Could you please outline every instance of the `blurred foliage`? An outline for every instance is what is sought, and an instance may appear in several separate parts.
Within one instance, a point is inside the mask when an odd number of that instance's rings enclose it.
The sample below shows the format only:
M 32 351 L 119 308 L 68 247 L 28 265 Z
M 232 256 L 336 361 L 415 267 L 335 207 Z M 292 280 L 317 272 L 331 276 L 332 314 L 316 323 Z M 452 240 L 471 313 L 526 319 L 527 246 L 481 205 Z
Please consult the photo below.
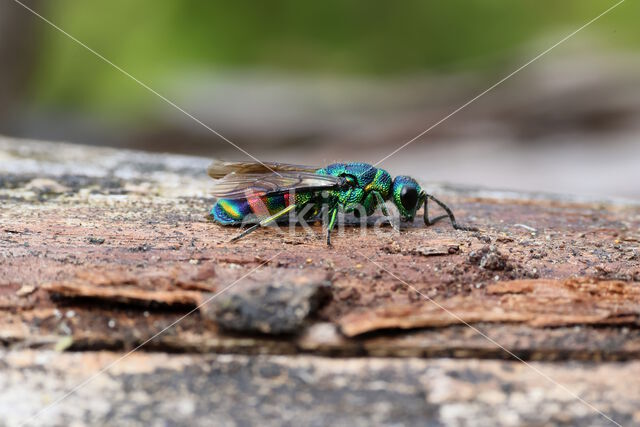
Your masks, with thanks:
M 198 71 L 209 72 L 238 69 L 278 70 L 287 72 L 384 76 L 457 70 L 473 70 L 488 66 L 503 65 L 521 53 L 522 45 L 544 36 L 550 45 L 612 5 L 615 1 L 573 0 L 452 0 L 444 1 L 408 0 L 400 2 L 333 0 L 310 2 L 295 0 L 254 1 L 138 0 L 87 1 L 83 0 L 41 1 L 39 10 L 56 24 L 130 73 L 160 91 L 167 80 Z M 32 95 L 37 103 L 73 109 L 89 109 L 105 112 L 140 111 L 157 101 L 133 82 L 60 33 L 41 22 L 39 29 L 42 41 Z M 628 1 L 581 34 L 606 46 L 635 48 L 640 47 L 639 2 Z

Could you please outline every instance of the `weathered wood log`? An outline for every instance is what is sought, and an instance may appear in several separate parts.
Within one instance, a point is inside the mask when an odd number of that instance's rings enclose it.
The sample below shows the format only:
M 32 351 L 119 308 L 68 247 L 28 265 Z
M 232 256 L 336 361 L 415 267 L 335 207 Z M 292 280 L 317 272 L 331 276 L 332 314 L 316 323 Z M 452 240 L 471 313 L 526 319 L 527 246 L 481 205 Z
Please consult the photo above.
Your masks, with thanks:
M 543 365 L 573 385 L 593 369 L 589 365 L 577 365 L 571 361 L 627 360 L 623 365 L 602 364 L 590 384 L 601 391 L 588 390 L 594 401 L 624 424 L 640 422 L 636 395 L 621 393 L 626 386 L 612 382 L 608 374 L 621 377 L 638 374 L 635 360 L 640 356 L 640 208 L 638 204 L 426 185 L 452 205 L 460 221 L 477 225 L 482 231 L 473 233 L 455 231 L 444 221 L 426 229 L 418 220 L 399 234 L 388 226 L 373 234 L 349 223 L 335 236 L 333 248 L 326 247 L 319 224 L 282 231 L 267 227 L 235 243 L 227 243 L 238 229 L 217 226 L 207 218 L 214 200 L 207 195 L 212 183 L 205 173 L 208 159 L 6 139 L 0 139 L 0 342 L 17 358 L 23 348 L 88 351 L 87 355 L 46 355 L 63 364 L 75 357 L 96 358 L 91 351 L 106 349 L 122 351 L 145 343 L 140 351 L 293 355 L 301 353 L 336 357 L 369 356 L 372 360 L 354 359 L 349 366 L 379 363 L 394 372 L 388 381 L 409 387 L 411 396 L 426 392 L 426 406 L 412 406 L 405 418 L 371 412 L 367 422 L 411 421 L 415 416 L 442 423 L 458 409 L 461 422 L 484 418 L 496 424 L 607 422 L 603 417 L 548 382 L 554 392 L 538 402 L 539 410 L 517 408 L 507 413 L 514 395 L 504 390 L 518 381 L 510 374 L 487 374 L 495 370 L 526 369 L 514 361 L 478 362 L 472 359 L 484 358 L 558 361 Z M 273 310 L 249 310 L 250 316 L 270 315 L 268 329 L 261 326 L 266 319 L 246 318 L 230 334 L 219 328 L 215 316 L 229 311 L 214 308 L 219 292 L 242 293 L 273 282 L 290 284 L 286 292 L 296 292 L 297 307 L 314 308 L 302 314 L 283 303 L 283 312 L 275 316 Z M 413 383 L 399 371 L 431 369 L 441 372 L 433 380 L 448 381 L 455 371 L 463 378 L 451 383 L 469 396 L 494 392 L 496 412 L 490 415 L 491 403 L 475 403 L 462 410 L 457 399 L 434 402 L 431 387 Z M 329 278 L 331 299 L 300 301 L 318 294 L 303 290 L 308 276 Z M 351 378 L 359 374 L 338 369 L 344 359 L 311 358 L 304 363 Z M 378 356 L 456 357 L 464 360 L 442 362 L 376 361 Z M 201 356 L 176 356 L 175 360 L 199 363 L 219 359 Z M 380 371 L 363 372 L 360 385 L 366 388 Z M 495 375 L 480 386 L 464 375 Z M 365 390 L 333 391 L 344 398 L 355 398 Z M 231 356 L 259 369 L 264 360 Z M 155 366 L 171 356 L 143 355 Z M 518 382 L 518 387 L 536 387 L 543 378 Z M 255 331 L 287 331 L 283 336 L 259 335 Z M 3 368 L 11 376 L 19 366 L 11 363 Z M 296 359 L 283 357 L 276 362 L 284 367 Z M 600 393 L 607 390 L 619 397 L 618 403 Z M 50 386 L 58 392 L 68 383 L 63 381 Z M 272 324 L 280 318 L 287 328 Z M 561 402 L 561 409 L 548 409 Z
M 366 426 L 377 425 L 431 425 L 514 426 L 529 425 L 608 426 L 615 425 L 522 363 L 487 360 L 355 358 L 346 359 L 305 356 L 173 355 L 158 353 L 135 353 L 113 367 L 109 373 L 90 383 L 40 418 L 30 420 L 29 425 L 105 424 L 110 425 L 310 425 Z M 0 368 L 0 399 L 4 422 L 13 427 L 42 408 L 44 399 L 54 399 L 59 392 L 82 382 L 99 368 L 117 360 L 118 355 L 110 353 L 63 353 L 25 351 L 3 354 L 3 364 Z M 640 383 L 635 380 L 640 374 L 640 361 L 625 363 L 570 363 L 533 362 L 533 367 L 580 395 L 592 405 L 624 426 L 638 425 L 640 421 Z

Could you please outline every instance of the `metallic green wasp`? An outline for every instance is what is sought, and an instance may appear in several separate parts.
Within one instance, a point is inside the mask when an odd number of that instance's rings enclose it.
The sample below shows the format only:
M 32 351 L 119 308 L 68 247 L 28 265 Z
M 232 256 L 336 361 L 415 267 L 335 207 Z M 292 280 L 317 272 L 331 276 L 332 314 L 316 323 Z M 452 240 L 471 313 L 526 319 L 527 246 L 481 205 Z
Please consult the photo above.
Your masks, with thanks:
M 453 212 L 442 202 L 424 191 L 412 177 L 398 176 L 394 179 L 384 170 L 365 163 L 336 163 L 323 168 L 276 163 L 215 162 L 208 169 L 209 176 L 217 180 L 212 194 L 218 199 L 211 211 L 213 221 L 223 225 L 240 225 L 250 223 L 255 224 L 232 239 L 234 241 L 261 227 L 280 220 L 286 220 L 290 213 L 307 220 L 316 217 L 325 209 L 327 245 L 331 245 L 331 232 L 336 225 L 338 211 L 371 216 L 379 206 L 385 216 L 389 216 L 385 202 L 391 200 L 397 208 L 403 221 L 413 221 L 417 211 L 424 205 L 424 221 L 427 226 L 448 216 L 453 227 L 458 230 L 475 231 L 474 227 L 461 226 L 456 222 Z M 447 214 L 429 220 L 427 201 L 432 200 L 443 208 Z

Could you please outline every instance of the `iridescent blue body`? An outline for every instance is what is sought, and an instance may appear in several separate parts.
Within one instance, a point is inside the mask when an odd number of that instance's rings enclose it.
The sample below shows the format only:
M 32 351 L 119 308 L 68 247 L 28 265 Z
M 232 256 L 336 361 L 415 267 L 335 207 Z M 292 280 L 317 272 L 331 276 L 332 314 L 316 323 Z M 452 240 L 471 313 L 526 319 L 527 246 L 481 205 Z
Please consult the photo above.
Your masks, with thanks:
M 351 162 L 353 163 L 336 163 L 314 171 L 319 175 L 328 175 L 345 178 L 355 185 L 343 189 L 327 190 L 324 198 L 320 191 L 298 191 L 294 193 L 295 200 L 291 201 L 289 192 L 276 194 L 253 194 L 249 198 L 231 199 L 221 199 L 217 201 L 211 212 L 214 220 L 222 225 L 237 225 L 252 221 L 247 221 L 249 216 L 256 220 L 275 214 L 289 206 L 292 202 L 297 206 L 295 210 L 299 212 L 303 211 L 309 203 L 315 204 L 313 209 L 307 208 L 308 212 L 307 218 L 318 215 L 322 202 L 340 205 L 345 212 L 352 212 L 360 206 L 364 207 L 367 215 L 373 214 L 380 203 L 389 199 L 392 191 L 392 179 L 389 173 L 384 170 L 365 163 Z
M 391 201 L 397 208 L 402 220 L 412 221 L 418 209 L 424 204 L 424 220 L 427 225 L 434 223 L 428 218 L 427 199 L 433 200 L 445 209 L 455 229 L 468 230 L 472 228 L 458 226 L 452 213 L 448 207 L 431 195 L 427 194 L 413 178 L 406 176 L 398 176 L 393 179 L 387 171 L 368 164 L 359 162 L 337 163 L 318 169 L 301 166 L 274 163 L 264 164 L 235 163 L 231 162 L 219 164 L 215 162 L 209 169 L 209 175 L 219 180 L 217 194 L 219 198 L 211 210 L 212 219 L 222 225 L 240 225 L 254 222 L 255 226 L 237 236 L 235 240 L 268 223 L 288 219 L 288 214 L 294 214 L 309 219 L 317 216 L 323 211 L 327 212 L 327 243 L 330 243 L 330 234 L 335 224 L 338 210 L 359 215 L 371 216 L 379 206 L 385 216 L 389 215 L 384 202 Z

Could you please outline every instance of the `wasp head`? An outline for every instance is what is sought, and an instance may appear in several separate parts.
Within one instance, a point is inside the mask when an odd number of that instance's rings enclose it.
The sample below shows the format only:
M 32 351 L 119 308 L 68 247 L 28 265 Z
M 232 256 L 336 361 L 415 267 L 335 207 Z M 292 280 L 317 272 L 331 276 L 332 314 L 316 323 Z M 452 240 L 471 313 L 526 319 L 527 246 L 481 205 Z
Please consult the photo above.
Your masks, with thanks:
M 397 176 L 393 181 L 392 187 L 393 201 L 399 211 L 402 221 L 412 221 L 417 211 L 424 200 L 424 194 L 419 184 L 412 178 L 408 176 Z

